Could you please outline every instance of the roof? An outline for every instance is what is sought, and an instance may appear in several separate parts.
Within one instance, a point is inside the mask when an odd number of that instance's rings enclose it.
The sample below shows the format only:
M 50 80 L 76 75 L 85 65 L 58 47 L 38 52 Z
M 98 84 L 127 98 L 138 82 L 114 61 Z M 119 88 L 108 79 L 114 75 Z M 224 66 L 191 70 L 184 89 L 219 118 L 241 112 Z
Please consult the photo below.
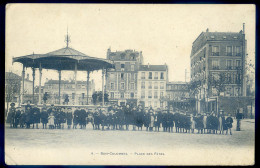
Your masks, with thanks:
M 140 65 L 139 67 L 139 71 L 166 71 L 167 69 L 167 65 Z
M 14 79 L 21 80 L 22 78 L 22 77 L 12 72 L 5 72 L 5 79 Z
M 65 47 L 58 50 L 53 51 L 46 54 L 34 54 L 17 57 L 13 58 L 13 62 L 18 62 L 22 63 L 25 67 L 40 68 L 40 64 L 43 69 L 65 70 L 75 70 L 75 64 L 77 64 L 77 70 L 82 71 L 92 71 L 101 69 L 114 68 L 113 61 L 111 61 L 106 59 L 93 57 L 88 56 L 74 49 L 69 47 Z
M 165 83 L 168 85 L 179 84 L 184 84 L 189 85 L 189 83 L 188 82 L 178 81 L 171 81 L 173 82 L 169 82 Z
M 191 55 L 192 55 L 197 51 L 209 41 L 232 41 L 237 40 L 235 41 L 243 40 L 243 35 L 242 31 L 238 32 L 211 32 L 205 31 L 207 32 L 202 32 L 194 41 L 192 46 L 192 50 Z
M 61 80 L 61 84 L 75 84 L 75 81 L 73 80 Z M 59 80 L 49 80 L 44 83 L 46 84 L 59 84 Z M 85 81 L 77 81 L 77 84 L 87 84 L 87 82 Z M 91 84 L 91 81 L 90 82 Z

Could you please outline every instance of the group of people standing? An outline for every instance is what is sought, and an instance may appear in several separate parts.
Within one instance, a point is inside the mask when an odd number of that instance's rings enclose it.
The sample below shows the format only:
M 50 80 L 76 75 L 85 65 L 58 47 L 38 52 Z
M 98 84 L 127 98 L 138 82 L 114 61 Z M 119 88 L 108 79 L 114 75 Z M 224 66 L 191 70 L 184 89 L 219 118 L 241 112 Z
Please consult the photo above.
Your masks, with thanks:
M 163 132 L 174 132 L 174 126 L 176 133 L 195 133 L 195 129 L 200 134 L 210 133 L 215 134 L 219 133 L 220 134 L 228 133 L 232 134 L 231 130 L 233 121 L 232 116 L 224 116 L 224 112 L 220 111 L 218 116 L 213 112 L 210 114 L 198 114 L 194 115 L 177 111 L 174 111 L 172 107 L 163 109 L 157 108 L 155 111 L 152 107 L 144 109 L 142 105 L 135 106 L 131 106 L 128 104 L 125 106 L 111 105 L 106 111 L 104 108 L 98 107 L 93 110 L 91 108 L 77 107 L 72 113 L 72 108 L 68 107 L 56 107 L 52 104 L 48 109 L 45 104 L 41 109 L 34 105 L 26 104 L 24 111 L 21 107 L 15 108 L 15 103 L 12 103 L 7 118 L 7 123 L 10 123 L 10 127 L 14 128 L 18 128 L 18 124 L 22 128 L 39 128 L 38 124 L 42 123 L 42 128 L 46 129 L 48 125 L 50 129 L 63 129 L 66 123 L 68 129 L 78 129 L 76 128 L 86 129 L 87 124 L 91 124 L 94 130 L 130 130 L 130 126 L 133 131 L 142 131 L 143 127 L 147 131 L 154 131 L 159 132 L 161 127 Z

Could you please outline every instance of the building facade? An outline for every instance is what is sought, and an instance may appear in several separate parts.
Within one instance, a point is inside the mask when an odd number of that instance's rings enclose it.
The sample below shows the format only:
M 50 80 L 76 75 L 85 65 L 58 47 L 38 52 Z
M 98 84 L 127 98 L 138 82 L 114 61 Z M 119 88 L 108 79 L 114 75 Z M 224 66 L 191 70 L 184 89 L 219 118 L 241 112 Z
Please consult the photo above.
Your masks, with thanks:
M 83 105 L 87 105 L 87 99 L 89 103 L 92 101 L 92 95 L 95 91 L 95 85 L 94 80 L 91 80 L 89 83 L 89 94 L 88 99 L 87 97 L 87 82 L 85 81 L 77 81 L 77 94 L 75 97 L 75 91 L 74 93 L 75 87 L 75 81 L 73 80 L 61 80 L 60 90 L 61 96 L 61 104 L 65 104 L 65 99 L 67 95 L 69 100 L 68 105 L 74 105 L 75 103 L 75 98 L 79 99 L 77 100 L 78 104 Z M 59 80 L 47 80 L 44 85 L 43 96 L 46 92 L 48 96 L 48 98 L 46 102 L 48 104 L 58 104 L 59 102 Z
M 167 65 L 140 65 L 139 68 L 138 75 L 138 79 L 137 83 L 138 87 L 137 87 L 139 102 L 145 106 L 146 107 L 160 108 L 164 108 L 167 104 L 166 91 L 166 84 L 168 80 L 168 69 Z
M 188 112 L 192 112 L 194 110 L 193 108 L 194 104 L 193 100 L 190 95 L 190 86 L 188 82 L 169 82 L 166 84 L 167 102 L 168 106 L 170 106 L 174 108 L 176 110 Z
M 29 75 L 28 73 L 26 77 L 24 80 L 24 97 L 30 97 L 30 99 L 24 99 L 23 102 L 21 102 L 22 90 L 22 77 L 12 72 L 5 72 L 5 101 L 8 102 L 25 103 L 27 100 L 31 100 L 32 95 L 33 91 L 33 83 L 30 79 L 29 81 Z
M 142 52 L 140 52 L 133 50 L 118 51 L 112 52 L 110 48 L 107 51 L 107 59 L 114 61 L 115 69 L 111 69 L 106 72 L 106 92 L 108 93 L 109 97 L 109 101 L 112 102 L 116 103 L 120 105 L 123 105 L 127 103 L 137 103 L 138 96 L 137 87 L 137 78 L 139 66 L 143 64 L 143 57 Z
M 220 96 L 229 97 L 246 96 L 245 71 L 246 42 L 245 37 L 244 30 L 239 32 L 210 32 L 207 28 L 206 32 L 202 32 L 193 43 L 190 57 L 191 63 L 191 94 L 195 97 L 196 101 L 196 109 L 199 113 L 203 112 L 214 111 L 218 111 L 218 97 Z

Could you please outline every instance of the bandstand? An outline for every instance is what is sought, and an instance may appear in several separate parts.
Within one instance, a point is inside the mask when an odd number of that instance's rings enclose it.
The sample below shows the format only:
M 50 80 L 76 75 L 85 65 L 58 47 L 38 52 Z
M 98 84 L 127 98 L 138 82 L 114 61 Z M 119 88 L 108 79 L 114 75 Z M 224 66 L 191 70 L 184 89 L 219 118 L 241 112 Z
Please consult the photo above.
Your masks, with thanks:
M 21 101 L 23 104 L 24 94 L 24 86 L 25 72 L 25 68 L 32 68 L 33 86 L 32 103 L 35 104 L 35 95 L 34 91 L 35 79 L 35 70 L 39 70 L 39 88 L 41 88 L 42 69 L 55 70 L 58 72 L 59 82 L 58 92 L 59 102 L 59 106 L 61 103 L 61 71 L 74 71 L 75 80 L 75 87 L 74 91 L 75 97 L 75 105 L 78 105 L 77 98 L 77 71 L 86 71 L 87 75 L 86 84 L 87 82 L 87 97 L 89 97 L 89 76 L 92 71 L 102 70 L 102 90 L 103 96 L 102 105 L 104 106 L 104 79 L 106 75 L 107 69 L 114 68 L 114 65 L 112 61 L 105 59 L 93 57 L 89 56 L 70 47 L 69 46 L 70 39 L 67 33 L 65 41 L 67 46 L 63 48 L 44 54 L 34 54 L 16 57 L 13 58 L 13 63 L 17 62 L 23 64 L 22 77 L 22 86 Z M 39 100 L 38 104 L 41 104 L 42 100 L 42 96 L 41 89 L 39 89 Z M 89 103 L 87 98 L 87 100 L 87 106 Z

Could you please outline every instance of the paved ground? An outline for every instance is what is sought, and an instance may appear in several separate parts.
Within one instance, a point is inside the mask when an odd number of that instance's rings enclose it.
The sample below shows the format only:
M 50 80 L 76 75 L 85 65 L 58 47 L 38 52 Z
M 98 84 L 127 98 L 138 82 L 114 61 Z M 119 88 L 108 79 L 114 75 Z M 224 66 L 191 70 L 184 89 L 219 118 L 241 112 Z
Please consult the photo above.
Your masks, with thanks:
M 90 124 L 85 131 L 80 129 L 72 130 L 66 130 L 20 129 L 11 129 L 7 127 L 5 132 L 6 164 L 21 164 L 25 165 L 38 164 L 47 165 L 64 164 L 68 165 L 87 164 L 98 165 L 103 164 L 116 165 L 120 164 L 153 165 L 163 164 L 166 165 L 227 165 L 231 164 L 240 165 L 248 165 L 254 163 L 254 132 L 255 120 L 242 120 L 242 131 L 235 131 L 236 124 L 234 123 L 232 136 L 229 135 L 199 134 L 173 133 L 137 131 L 96 131 L 92 130 Z

